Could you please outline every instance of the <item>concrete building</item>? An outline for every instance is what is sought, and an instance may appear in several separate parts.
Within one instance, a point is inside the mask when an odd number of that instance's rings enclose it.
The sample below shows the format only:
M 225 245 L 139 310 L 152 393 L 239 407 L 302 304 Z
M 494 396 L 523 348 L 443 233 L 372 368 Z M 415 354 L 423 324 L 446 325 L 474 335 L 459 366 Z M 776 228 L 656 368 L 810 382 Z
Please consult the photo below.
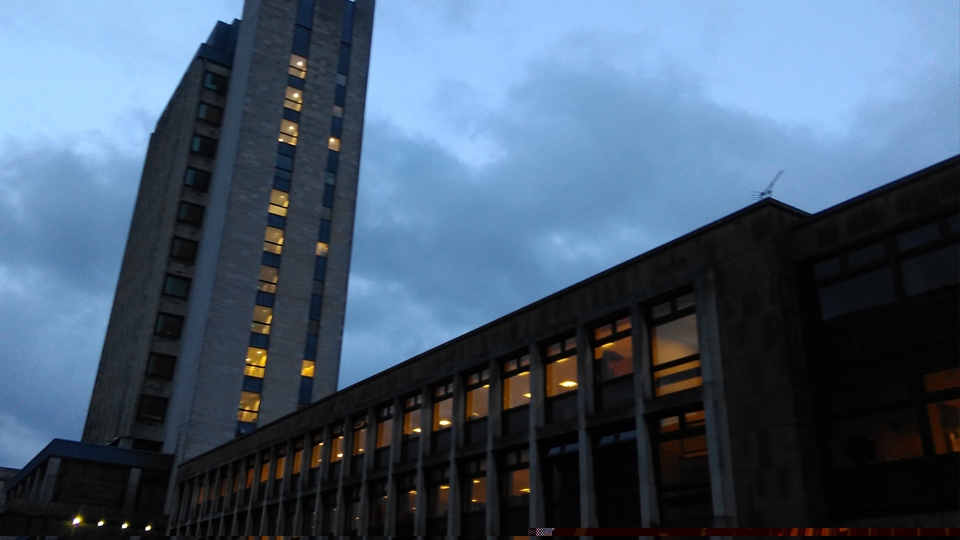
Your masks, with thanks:
M 179 459 L 188 458 L 289 413 L 336 390 L 354 216 L 374 0 L 246 0 L 241 22 L 219 23 L 193 59 L 157 125 L 150 142 L 123 263 L 82 441 L 174 454 Z
M 960 349 L 958 219 L 960 155 L 813 215 L 768 198 L 512 313 L 179 465 L 169 531 L 181 536 L 454 535 L 525 535 L 528 527 L 697 526 L 957 527 L 960 522 Z

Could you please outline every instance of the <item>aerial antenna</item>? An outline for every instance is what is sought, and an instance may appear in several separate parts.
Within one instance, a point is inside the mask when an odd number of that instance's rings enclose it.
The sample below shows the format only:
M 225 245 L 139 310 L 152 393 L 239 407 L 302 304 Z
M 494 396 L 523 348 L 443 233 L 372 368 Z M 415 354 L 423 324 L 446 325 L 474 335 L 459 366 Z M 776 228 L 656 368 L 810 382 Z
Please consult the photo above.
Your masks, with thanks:
M 773 179 L 763 191 L 759 192 L 753 191 L 753 195 L 756 200 L 760 200 L 768 198 L 771 196 L 774 185 L 780 177 L 784 174 L 785 170 L 780 170 Z

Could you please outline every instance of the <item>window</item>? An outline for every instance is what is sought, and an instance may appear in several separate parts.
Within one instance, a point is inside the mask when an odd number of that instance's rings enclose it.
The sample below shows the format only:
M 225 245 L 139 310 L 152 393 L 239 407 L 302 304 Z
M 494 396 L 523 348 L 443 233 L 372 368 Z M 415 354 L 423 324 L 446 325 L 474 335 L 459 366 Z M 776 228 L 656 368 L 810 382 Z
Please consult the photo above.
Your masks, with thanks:
M 957 285 L 960 274 L 960 246 L 955 244 L 908 259 L 900 263 L 900 267 L 903 278 L 904 293 L 908 296 L 914 296 L 944 288 Z
M 256 422 L 260 404 L 260 394 L 246 391 L 242 391 L 239 404 L 238 419 L 239 421 L 248 422 Z
M 698 331 L 693 292 L 654 305 L 650 311 L 651 326 L 649 330 L 652 355 L 653 384 L 656 397 L 700 386 L 702 385 L 699 352 Z
M 317 242 L 316 249 L 316 256 L 320 257 L 324 257 L 328 255 L 329 249 L 329 244 L 322 242 Z
M 323 443 L 321 434 L 318 433 L 313 436 L 311 449 L 310 466 L 311 469 L 317 469 L 322 459 L 321 452 Z
M 422 430 L 421 423 L 421 396 L 417 395 L 406 398 L 404 402 L 402 434 L 401 459 L 408 460 L 416 459 L 419 452 L 419 436 Z
M 960 389 L 960 369 L 954 367 L 948 369 L 926 374 L 924 378 L 924 384 L 927 394 L 926 398 L 929 402 L 926 406 L 927 419 L 935 454 L 943 454 L 960 452 L 960 398 L 958 398 L 958 389 Z
M 329 137 L 328 142 L 328 149 L 336 152 L 340 152 L 341 143 L 339 138 L 333 137 Z
M 530 391 L 529 374 L 529 368 L 530 362 L 529 355 L 523 355 L 523 356 L 506 361 L 503 366 L 503 411 L 528 404 L 531 397 Z
M 467 376 L 466 405 L 466 415 L 465 419 L 469 421 L 474 419 L 487 418 L 489 409 L 489 370 L 485 369 Z
M 630 317 L 626 316 L 595 328 L 593 332 L 593 340 L 596 381 L 601 382 L 631 374 L 633 370 L 633 360 Z
M 447 518 L 449 507 L 450 491 L 449 470 L 446 466 L 427 471 L 427 535 L 446 535 L 447 527 Z
M 288 86 L 286 89 L 285 94 L 284 107 L 296 111 L 301 111 L 303 100 L 303 91 L 299 89 Z
M 561 527 L 577 527 L 580 523 L 580 514 L 579 507 L 580 495 L 578 443 L 574 440 L 563 442 L 555 442 L 546 446 L 546 450 L 543 455 L 542 470 L 546 521 Z
M 157 353 L 150 353 L 148 358 L 146 376 L 162 379 L 169 380 L 173 378 L 176 357 Z
M 154 422 L 164 422 L 168 402 L 168 398 L 143 394 L 141 396 L 137 415 L 139 419 Z
M 628 425 L 622 425 L 613 430 L 599 433 L 595 436 L 593 460 L 595 489 L 597 496 L 596 508 L 600 527 L 629 527 L 635 525 L 640 506 L 639 489 L 639 467 L 637 453 L 637 433 L 632 422 Z
M 187 298 L 190 285 L 190 279 L 175 275 L 167 274 L 165 278 L 163 289 L 163 294 L 180 298 Z
M 919 457 L 923 455 L 920 427 L 915 410 L 905 409 L 864 416 L 849 418 L 832 423 L 831 428 L 832 453 L 833 463 L 838 467 L 862 466 L 867 464 Z
M 324 184 L 323 202 L 323 206 L 331 208 L 333 207 L 335 198 L 335 186 L 332 184 Z
M 166 337 L 179 338 L 181 334 L 183 322 L 183 317 L 176 315 L 161 312 L 158 315 L 155 326 L 155 334 Z
M 299 439 L 295 442 L 291 473 L 293 478 L 297 478 L 302 472 L 303 456 L 303 441 Z M 296 481 L 291 482 L 295 489 Z
M 297 142 L 299 128 L 298 124 L 289 120 L 283 119 L 281 121 L 281 125 L 279 135 L 279 141 L 285 143 L 295 146 Z
M 334 426 L 332 440 L 330 461 L 333 463 L 339 462 L 343 458 L 344 452 L 343 443 L 344 445 L 343 424 Z
M 197 118 L 215 125 L 220 125 L 222 118 L 223 109 L 209 104 L 201 102 L 198 107 Z
M 327 264 L 327 256 L 317 256 L 315 260 L 314 280 L 319 281 L 324 281 L 326 272 Z
M 280 216 L 286 216 L 289 203 L 289 197 L 288 193 L 272 188 L 270 198 L 269 213 Z
M 321 222 L 318 237 L 318 242 L 328 243 L 330 242 L 331 232 L 331 220 L 322 219 Z
M 281 254 L 284 237 L 284 230 L 275 227 L 267 226 L 265 231 L 264 240 L 264 251 L 276 254 Z
M 263 378 L 268 355 L 267 350 L 254 347 L 248 347 L 247 358 L 246 356 L 244 375 L 252 377 Z
M 661 522 L 672 522 L 680 520 L 706 519 L 712 517 L 712 505 L 708 459 L 708 451 L 706 442 L 704 410 L 700 409 L 658 419 L 654 426 L 658 451 L 656 465 L 656 475 L 660 500 Z
M 386 515 L 388 496 L 386 481 L 382 481 L 371 482 L 368 490 L 369 504 L 369 523 L 368 534 L 372 536 L 383 536 L 385 533 Z
M 434 393 L 433 420 L 433 431 L 448 429 L 452 426 L 453 406 L 453 382 L 435 388 Z
M 191 167 L 188 167 L 185 174 L 184 183 L 187 186 L 201 192 L 206 192 L 208 189 L 212 173 Z
M 171 251 L 171 257 L 192 263 L 196 257 L 198 243 L 194 241 L 178 237 L 174 237 L 172 242 Z
M 359 456 L 364 454 L 366 442 L 366 425 L 365 420 L 361 419 L 354 420 L 352 447 L 352 456 Z
M 391 404 L 380 408 L 377 413 L 377 419 L 376 446 L 377 449 L 389 447 L 391 445 L 392 433 L 392 414 L 393 408 Z
M 251 330 L 258 333 L 265 334 L 269 334 L 272 321 L 272 308 L 267 307 L 265 306 L 255 305 L 252 319 Z
M 397 511 L 396 536 L 413 536 L 416 505 L 416 477 L 413 475 L 407 475 L 398 478 L 396 482 L 397 490 Z
M 191 151 L 205 157 L 212 157 L 215 155 L 217 146 L 217 141 L 211 138 L 195 134 L 192 139 L 191 144 Z
M 292 49 L 296 54 L 306 56 L 308 55 L 311 32 L 308 29 L 298 26 L 295 29 L 293 44 Z
M 288 70 L 288 73 L 293 76 L 300 79 L 304 79 L 305 77 L 307 63 L 307 59 L 302 56 L 291 54 L 290 62 L 290 66 Z
M 461 535 L 481 536 L 485 529 L 485 516 L 487 496 L 486 491 L 487 486 L 486 469 L 486 458 L 468 460 L 464 465 L 462 471 L 463 485 L 462 494 Z
M 209 72 L 204 73 L 203 87 L 212 90 L 219 95 L 223 95 L 227 92 L 228 84 L 228 80 L 225 76 Z
M 884 268 L 824 287 L 818 291 L 822 319 L 826 320 L 863 310 L 890 305 L 895 302 L 895 296 L 891 268 Z
M 194 225 L 199 226 L 202 221 L 204 213 L 204 207 L 194 204 L 186 202 L 180 202 L 177 216 L 178 220 Z
M 577 371 L 576 338 L 571 337 L 548 345 L 545 349 L 546 385 L 546 396 L 551 397 L 575 390 L 577 386 Z
M 503 457 L 503 465 L 501 469 L 500 482 L 502 491 L 501 506 L 501 531 L 519 531 L 526 530 L 528 526 L 529 501 L 531 490 L 529 470 L 529 455 L 527 449 L 508 451 Z
M 278 270 L 276 267 L 263 265 L 261 267 L 259 279 L 259 290 L 270 293 L 276 293 L 276 285 L 278 281 Z

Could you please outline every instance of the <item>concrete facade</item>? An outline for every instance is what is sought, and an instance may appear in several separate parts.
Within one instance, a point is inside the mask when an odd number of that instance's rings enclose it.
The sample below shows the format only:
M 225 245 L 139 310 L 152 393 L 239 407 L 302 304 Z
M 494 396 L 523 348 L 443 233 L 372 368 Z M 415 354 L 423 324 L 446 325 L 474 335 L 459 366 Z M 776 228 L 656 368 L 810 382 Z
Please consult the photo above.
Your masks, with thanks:
M 170 453 L 185 459 L 234 438 L 237 433 L 280 417 L 336 390 L 353 226 L 374 2 L 369 0 L 247 0 L 241 22 L 219 23 L 190 65 L 152 135 L 83 440 Z M 268 352 L 267 368 L 257 370 L 254 382 L 245 361 L 250 345 Z M 196 254 L 186 260 L 171 251 L 174 237 L 195 242 Z M 324 273 L 317 272 L 321 222 L 329 223 Z M 255 383 L 258 409 L 243 413 L 242 393 Z M 269 312 L 267 329 L 258 337 L 251 334 L 257 312 Z M 260 280 L 262 265 L 269 265 L 278 276 L 268 292 Z M 166 332 L 158 320 L 168 314 L 183 324 L 177 332 Z M 208 185 L 191 185 L 190 168 L 209 174 Z M 264 231 L 280 231 L 282 239 L 269 254 Z M 303 362 L 313 354 L 315 363 L 312 380 L 304 382 Z M 200 220 L 184 219 L 184 202 L 203 213 Z M 155 363 L 158 353 L 171 369 L 158 374 Z M 307 66 L 294 77 L 293 53 Z M 314 294 L 323 300 L 318 315 L 311 305 Z M 283 209 L 271 204 L 279 191 L 284 197 Z M 291 140 L 283 137 L 287 126 L 299 134 Z M 205 106 L 221 111 L 205 118 Z M 337 137 L 340 151 L 327 149 Z M 290 88 L 300 102 L 290 102 Z M 175 289 L 186 282 L 189 292 Z M 309 342 L 319 343 L 311 354 Z
M 958 294 L 958 156 L 812 216 L 771 199 L 762 201 L 490 323 L 180 465 L 170 532 L 187 536 L 255 535 L 524 536 L 527 527 L 664 526 L 777 527 L 785 525 L 955 527 L 960 523 L 960 400 Z M 609 347 L 630 360 L 611 378 L 603 374 L 618 357 L 604 352 Z M 529 379 L 528 404 L 512 406 L 523 383 Z M 577 370 L 562 372 L 561 362 L 573 360 Z M 479 397 L 486 406 L 482 413 L 471 413 Z

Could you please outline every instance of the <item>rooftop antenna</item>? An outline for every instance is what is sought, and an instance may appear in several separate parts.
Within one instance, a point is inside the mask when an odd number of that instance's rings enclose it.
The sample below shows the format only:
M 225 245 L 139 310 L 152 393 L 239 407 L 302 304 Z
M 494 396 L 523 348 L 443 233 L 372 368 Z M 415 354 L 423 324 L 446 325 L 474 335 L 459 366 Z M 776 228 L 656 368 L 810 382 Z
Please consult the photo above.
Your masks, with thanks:
M 762 200 L 770 197 L 771 196 L 774 185 L 780 177 L 784 174 L 785 170 L 780 170 L 773 179 L 763 191 L 759 192 L 753 191 L 753 195 L 756 200 Z

